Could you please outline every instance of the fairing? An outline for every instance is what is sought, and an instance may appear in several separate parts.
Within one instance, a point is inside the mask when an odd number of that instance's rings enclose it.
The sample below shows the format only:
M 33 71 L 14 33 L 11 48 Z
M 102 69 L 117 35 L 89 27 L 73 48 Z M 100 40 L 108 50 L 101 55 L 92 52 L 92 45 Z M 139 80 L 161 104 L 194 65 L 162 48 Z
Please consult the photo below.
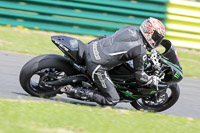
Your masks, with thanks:
M 178 66 L 181 70 L 182 68 L 179 61 L 177 53 L 174 47 L 170 41 L 166 39 L 164 39 L 161 43 L 162 46 L 165 47 L 165 52 L 162 54 L 161 55 L 165 57 L 165 59 Z
M 167 74 L 166 72 L 165 79 L 168 84 L 171 84 L 179 82 L 183 79 L 183 74 L 181 65 L 178 59 L 178 56 L 176 51 L 174 47 L 170 41 L 166 39 L 164 39 L 161 43 L 161 45 L 165 47 L 165 49 L 166 49 L 164 53 L 160 55 L 164 58 L 161 58 L 161 61 L 169 66 L 171 69 Z

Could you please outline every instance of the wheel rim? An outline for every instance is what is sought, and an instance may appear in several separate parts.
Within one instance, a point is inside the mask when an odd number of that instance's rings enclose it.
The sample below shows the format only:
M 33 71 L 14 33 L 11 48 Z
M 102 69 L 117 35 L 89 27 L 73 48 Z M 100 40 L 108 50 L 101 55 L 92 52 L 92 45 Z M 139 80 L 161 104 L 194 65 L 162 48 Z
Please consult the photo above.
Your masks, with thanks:
M 32 91 L 37 94 L 40 95 L 51 93 L 55 93 L 57 90 L 58 92 L 58 90 L 60 86 L 49 86 L 44 83 L 47 81 L 52 81 L 57 80 L 59 79 L 67 76 L 65 72 L 56 68 L 46 68 L 42 69 L 34 73 L 30 78 L 28 84 L 29 82 L 29 86 L 31 90 Z
M 169 104 L 173 97 L 173 94 L 171 88 L 167 88 L 166 91 L 166 93 L 161 94 L 157 102 L 156 102 L 151 99 L 153 97 L 149 98 L 143 98 L 136 100 L 136 102 L 141 109 L 148 110 L 159 110 L 157 109 L 162 108 L 168 104 Z

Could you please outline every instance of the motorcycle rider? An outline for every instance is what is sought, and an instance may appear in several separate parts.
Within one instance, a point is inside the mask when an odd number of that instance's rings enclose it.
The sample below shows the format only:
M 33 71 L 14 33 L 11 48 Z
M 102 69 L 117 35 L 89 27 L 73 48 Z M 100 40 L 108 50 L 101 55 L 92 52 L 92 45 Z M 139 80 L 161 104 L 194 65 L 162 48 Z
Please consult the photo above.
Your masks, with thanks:
M 148 76 L 144 71 L 144 62 L 147 57 L 146 53 L 146 49 L 150 51 L 158 46 L 164 37 L 165 33 L 165 28 L 163 24 L 157 19 L 150 17 L 143 22 L 140 26 L 139 33 L 136 28 L 137 27 L 130 26 L 120 29 L 111 36 L 104 36 L 94 40 L 88 43 L 87 47 L 84 52 L 84 58 L 86 62 L 88 72 L 92 78 L 97 87 L 98 87 L 99 91 L 90 90 L 85 88 L 80 87 L 76 88 L 68 87 L 67 89 L 67 93 L 74 96 L 75 98 L 82 99 L 87 99 L 95 102 L 102 105 L 114 105 L 118 103 L 120 99 L 115 87 L 108 74 L 107 71 L 121 64 L 127 62 L 125 61 L 133 60 L 135 75 L 137 82 L 144 85 L 148 85 L 152 88 L 158 84 L 158 78 L 155 76 Z

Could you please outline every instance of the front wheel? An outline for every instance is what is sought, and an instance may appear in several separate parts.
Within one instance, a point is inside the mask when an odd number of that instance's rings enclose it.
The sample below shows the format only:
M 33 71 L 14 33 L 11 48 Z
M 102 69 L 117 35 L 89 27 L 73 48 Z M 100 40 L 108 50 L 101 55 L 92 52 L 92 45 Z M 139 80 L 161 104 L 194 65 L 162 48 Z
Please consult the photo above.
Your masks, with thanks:
M 56 94 L 60 92 L 59 90 L 59 86 L 47 86 L 45 83 L 45 82 L 50 81 L 57 80 L 64 77 L 71 75 L 75 74 L 74 73 L 73 69 L 69 62 L 65 57 L 58 55 L 50 54 L 46 54 L 48 55 L 43 55 L 35 57 L 25 64 L 21 70 L 19 80 L 20 78 L 20 83 L 23 89 L 28 93 L 33 96 L 40 97 L 52 97 L 56 95 Z
M 169 88 L 166 89 L 166 92 L 160 94 L 159 99 L 158 98 L 155 102 L 155 98 L 153 96 L 148 98 L 143 98 L 136 100 L 132 102 L 131 103 L 131 104 L 135 109 L 140 110 L 147 110 L 151 111 L 160 112 L 165 110 L 169 108 L 174 105 L 177 101 L 180 95 L 180 89 L 178 85 L 176 84 L 172 84 L 174 85 L 170 85 Z

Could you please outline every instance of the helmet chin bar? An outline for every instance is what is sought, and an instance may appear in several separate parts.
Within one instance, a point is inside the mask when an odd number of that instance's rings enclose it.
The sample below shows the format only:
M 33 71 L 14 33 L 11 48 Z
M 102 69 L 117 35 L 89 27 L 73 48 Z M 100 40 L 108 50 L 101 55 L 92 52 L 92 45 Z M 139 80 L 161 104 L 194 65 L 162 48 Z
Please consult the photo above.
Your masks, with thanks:
M 139 30 L 140 35 L 141 34 L 143 41 L 143 42 L 145 45 L 146 48 L 150 53 L 152 49 L 155 49 L 153 48 L 152 48 L 150 44 L 149 45 L 146 39 L 143 35 L 141 31 Z
M 149 46 L 147 46 L 146 48 L 150 53 L 153 48 Z
M 147 50 L 148 50 L 150 53 L 152 49 L 155 49 L 151 47 L 148 43 L 144 37 L 143 36 L 143 41 L 145 45 Z

